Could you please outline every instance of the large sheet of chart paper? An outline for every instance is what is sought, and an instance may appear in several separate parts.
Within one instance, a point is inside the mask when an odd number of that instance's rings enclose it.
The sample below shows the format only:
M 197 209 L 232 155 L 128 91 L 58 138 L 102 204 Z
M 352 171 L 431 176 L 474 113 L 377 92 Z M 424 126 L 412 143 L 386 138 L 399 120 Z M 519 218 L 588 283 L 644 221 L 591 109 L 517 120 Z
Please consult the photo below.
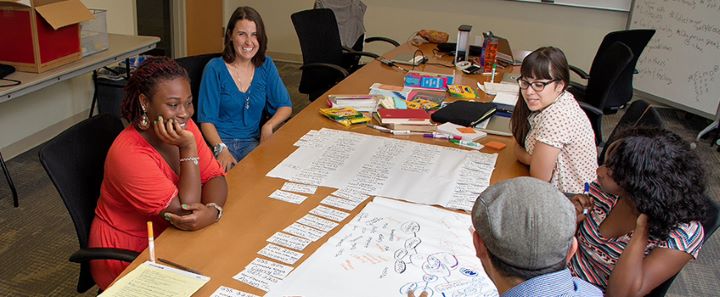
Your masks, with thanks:
M 300 139 L 296 144 L 299 148 L 269 172 L 267 176 L 280 178 L 299 183 L 355 190 L 369 195 L 395 198 L 430 205 L 434 204 L 456 209 L 470 210 L 476 198 L 488 186 L 498 154 L 487 154 L 455 148 L 329 129 L 323 129 L 319 131 L 311 131 Z
M 429 206 L 408 203 L 382 198 L 376 198 L 353 219 L 265 296 L 310 296 L 317 297 L 356 296 L 406 296 L 409 290 L 429 292 L 428 296 L 462 297 L 467 296 L 498 296 L 495 287 L 485 273 L 479 260 L 476 256 L 468 226 L 472 223 L 469 216 Z

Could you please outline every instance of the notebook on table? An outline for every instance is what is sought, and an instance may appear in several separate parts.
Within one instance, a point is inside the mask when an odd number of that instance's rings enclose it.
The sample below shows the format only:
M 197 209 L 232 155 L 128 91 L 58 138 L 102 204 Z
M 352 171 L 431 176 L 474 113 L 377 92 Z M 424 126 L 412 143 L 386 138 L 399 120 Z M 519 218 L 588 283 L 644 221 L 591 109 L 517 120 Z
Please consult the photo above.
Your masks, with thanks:
M 510 117 L 508 117 L 497 115 L 491 116 L 491 118 L 476 125 L 475 128 L 481 131 L 483 131 L 489 134 L 504 136 L 512 136 Z

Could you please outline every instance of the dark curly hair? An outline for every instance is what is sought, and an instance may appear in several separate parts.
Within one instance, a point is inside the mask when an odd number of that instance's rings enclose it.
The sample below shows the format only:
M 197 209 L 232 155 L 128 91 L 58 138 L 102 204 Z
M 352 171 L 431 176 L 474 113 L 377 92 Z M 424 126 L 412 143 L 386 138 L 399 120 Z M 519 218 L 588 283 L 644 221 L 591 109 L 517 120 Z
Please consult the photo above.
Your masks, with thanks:
M 633 128 L 620 132 L 618 140 L 609 145 L 605 166 L 612 171 L 612 179 L 629 194 L 638 211 L 648 215 L 649 233 L 651 237 L 660 240 L 667 238 L 669 232 L 681 223 L 688 223 L 693 220 L 702 221 L 708 202 L 705 193 L 706 184 L 703 166 L 697 154 L 691 150 L 689 143 L 677 135 L 667 130 L 654 128 Z
M 564 83 L 564 87 L 563 91 L 568 88 L 570 80 L 569 68 L 567 60 L 562 50 L 554 47 L 542 47 L 535 50 L 524 59 L 521 66 L 521 77 L 552 80 L 557 80 Z M 512 134 L 519 145 L 525 148 L 525 139 L 530 129 L 528 118 L 531 112 L 526 103 L 521 92 L 511 117 Z
M 121 111 L 122 117 L 130 123 L 135 122 L 141 116 L 142 110 L 138 99 L 142 93 L 150 99 L 155 92 L 155 88 L 158 82 L 182 77 L 189 81 L 188 75 L 185 69 L 170 58 L 164 57 L 151 57 L 143 62 L 133 73 L 125 88 L 125 95 L 122 102 Z

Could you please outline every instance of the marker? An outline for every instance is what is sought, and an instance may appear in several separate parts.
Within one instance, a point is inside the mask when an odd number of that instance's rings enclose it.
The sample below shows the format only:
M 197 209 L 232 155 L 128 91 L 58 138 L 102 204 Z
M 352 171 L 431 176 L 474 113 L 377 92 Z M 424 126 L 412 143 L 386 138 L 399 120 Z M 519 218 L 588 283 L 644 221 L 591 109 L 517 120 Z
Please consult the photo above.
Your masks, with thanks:
M 375 129 L 382 132 L 390 133 L 390 132 L 394 130 L 392 130 L 382 126 L 369 124 L 367 126 L 371 128 Z
M 494 63 L 492 68 L 491 81 L 492 82 L 494 82 L 494 78 L 496 74 L 496 69 L 497 65 L 498 64 Z
M 152 221 L 147 221 L 148 237 L 148 248 L 150 256 L 150 261 L 154 263 L 156 262 L 155 253 L 154 239 L 153 232 L 153 226 Z
M 419 132 L 415 132 L 408 130 L 390 130 L 390 132 L 394 135 L 421 135 L 425 133 Z
M 585 182 L 584 186 L 584 190 L 583 194 L 587 196 L 589 196 L 589 188 L 590 186 L 588 182 Z M 584 208 L 582 213 L 584 214 L 582 215 L 587 215 L 588 213 L 588 209 L 586 208 Z
M 456 136 L 434 132 L 432 133 L 427 133 L 422 135 L 426 138 L 449 139 L 461 140 L 463 138 L 459 136 Z
M 452 139 L 448 140 L 452 143 L 465 147 L 471 148 L 474 149 L 480 149 L 484 147 L 482 145 L 471 141 L 467 141 Z

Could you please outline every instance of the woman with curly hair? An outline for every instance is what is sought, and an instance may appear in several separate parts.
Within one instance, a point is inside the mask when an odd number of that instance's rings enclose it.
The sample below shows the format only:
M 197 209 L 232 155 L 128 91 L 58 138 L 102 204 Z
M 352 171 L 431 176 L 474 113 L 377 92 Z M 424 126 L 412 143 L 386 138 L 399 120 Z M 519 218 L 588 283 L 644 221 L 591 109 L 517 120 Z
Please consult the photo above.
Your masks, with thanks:
M 625 131 L 608 148 L 605 165 L 597 169 L 598 180 L 591 185 L 589 196 L 577 195 L 572 198 L 578 215 L 578 228 L 576 232 L 579 247 L 570 264 L 571 271 L 577 276 L 605 290 L 608 296 L 643 296 L 677 273 L 691 260 L 696 258 L 703 242 L 704 232 L 701 224 L 708 201 L 704 193 L 705 189 L 704 171 L 701 162 L 688 143 L 675 134 L 666 130 L 639 128 Z
M 171 225 L 182 230 L 198 230 L 220 220 L 227 193 L 224 171 L 204 141 L 199 129 L 191 118 L 194 111 L 188 76 L 185 70 L 170 58 L 149 58 L 134 72 L 125 89 L 126 93 L 122 105 L 122 116 L 131 124 L 118 135 L 109 149 L 104 166 L 104 176 L 89 239 L 89 246 L 100 248 L 118 248 L 140 252 L 148 246 L 146 221 L 153 221 L 154 234 L 159 234 Z M 92 276 L 98 286 L 104 290 L 129 264 L 113 260 L 95 260 L 90 263 Z

